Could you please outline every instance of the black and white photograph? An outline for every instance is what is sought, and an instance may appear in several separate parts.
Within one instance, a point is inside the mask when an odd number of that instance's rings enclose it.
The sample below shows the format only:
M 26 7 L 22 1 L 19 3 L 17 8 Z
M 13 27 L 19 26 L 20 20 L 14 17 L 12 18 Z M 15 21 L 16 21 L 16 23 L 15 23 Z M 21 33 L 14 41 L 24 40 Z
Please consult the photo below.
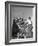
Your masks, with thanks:
M 11 2 L 7 1 L 9 2 L 5 2 L 5 43 L 8 44 L 13 43 L 11 44 L 22 43 L 28 43 L 37 42 L 37 4 L 35 3 L 31 3 L 17 2 Z

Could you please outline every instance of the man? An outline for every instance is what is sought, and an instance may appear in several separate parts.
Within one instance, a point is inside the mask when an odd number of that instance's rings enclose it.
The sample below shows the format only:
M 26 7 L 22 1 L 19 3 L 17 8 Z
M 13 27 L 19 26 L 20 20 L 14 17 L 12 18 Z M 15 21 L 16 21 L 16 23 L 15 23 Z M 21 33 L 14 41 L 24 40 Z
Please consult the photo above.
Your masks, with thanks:
M 19 28 L 17 24 L 16 23 L 15 19 L 13 19 L 13 22 L 12 33 L 13 38 L 17 38 L 17 33 L 19 32 Z
M 32 30 L 33 28 L 31 18 L 30 16 L 27 20 L 28 24 L 27 23 L 26 34 L 26 38 L 30 38 L 33 37 L 33 33 Z

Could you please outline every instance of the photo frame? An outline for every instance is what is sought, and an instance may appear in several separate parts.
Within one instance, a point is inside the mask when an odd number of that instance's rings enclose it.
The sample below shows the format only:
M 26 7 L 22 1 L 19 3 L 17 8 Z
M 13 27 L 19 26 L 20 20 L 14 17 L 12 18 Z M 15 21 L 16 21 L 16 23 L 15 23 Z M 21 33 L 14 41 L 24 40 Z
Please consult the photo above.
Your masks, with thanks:
M 26 3 L 26 2 L 12 2 L 12 1 L 7 1 L 5 2 L 5 43 L 7 46 L 8 44 L 34 43 L 37 42 L 37 3 L 28 3 L 28 2 Z M 15 19 L 16 24 L 18 25 L 19 29 L 18 28 L 16 29 L 16 27 L 15 24 L 13 24 L 14 21 L 13 21 Z M 23 24 L 23 25 L 21 25 L 23 20 L 24 21 L 24 23 L 27 23 L 28 22 L 28 24 L 26 25 L 26 26 Z M 20 31 L 21 30 L 21 33 L 18 32 L 18 30 Z M 31 25 L 31 26 L 27 26 L 27 25 Z M 23 28 L 19 27 L 22 26 Z M 30 32 L 31 29 L 33 30 Z M 31 19 L 31 21 L 28 20 Z M 27 28 L 25 28 L 27 26 Z M 30 27 L 29 29 L 28 27 Z M 30 33 L 28 33 L 29 31 Z M 30 18 L 28 19 L 28 18 Z M 32 26 L 34 26 L 32 27 Z M 25 32 L 25 31 L 27 31 Z M 30 34 L 28 35 L 28 34 Z M 17 36 L 17 35 L 19 35 Z M 30 17 L 29 17 L 30 16 Z M 20 22 L 21 21 L 21 22 Z M 31 22 L 32 22 L 32 23 Z M 20 24 L 20 25 L 19 25 Z M 32 25 L 31 24 L 32 24 Z M 24 25 L 24 26 L 23 26 Z M 23 31 L 22 31 L 23 30 Z M 20 36 L 21 35 L 21 36 Z M 31 35 L 31 36 L 30 36 Z

